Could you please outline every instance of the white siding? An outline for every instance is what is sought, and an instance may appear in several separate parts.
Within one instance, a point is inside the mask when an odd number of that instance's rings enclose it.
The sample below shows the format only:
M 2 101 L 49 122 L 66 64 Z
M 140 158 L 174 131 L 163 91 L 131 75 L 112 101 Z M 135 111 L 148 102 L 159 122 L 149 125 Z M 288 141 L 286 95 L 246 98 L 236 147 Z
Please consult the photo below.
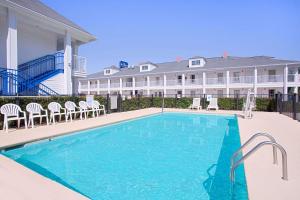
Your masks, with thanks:
M 6 69 L 6 48 L 7 30 L 7 17 L 6 8 L 0 6 L 0 67 L 5 67 Z
M 42 82 L 42 84 L 44 84 L 45 85 L 59 94 L 65 94 L 64 79 L 64 74 L 62 73 L 60 73 Z
M 44 56 L 48 54 L 52 54 L 56 52 L 57 46 L 57 35 L 54 33 L 44 31 L 39 28 L 33 26 L 25 25 L 19 22 L 18 27 L 18 63 L 21 64 L 28 61 Z

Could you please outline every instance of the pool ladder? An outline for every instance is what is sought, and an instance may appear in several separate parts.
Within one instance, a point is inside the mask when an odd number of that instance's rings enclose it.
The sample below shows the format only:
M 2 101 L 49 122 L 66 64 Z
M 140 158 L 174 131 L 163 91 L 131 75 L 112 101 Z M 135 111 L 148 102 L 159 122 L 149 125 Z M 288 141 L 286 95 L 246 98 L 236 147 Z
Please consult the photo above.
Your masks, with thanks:
M 259 133 L 255 134 L 249 139 L 232 155 L 231 159 L 230 178 L 231 182 L 235 182 L 235 170 L 239 165 L 243 163 L 245 159 L 246 159 L 255 152 L 262 147 L 266 145 L 271 145 L 273 148 L 273 164 L 278 164 L 277 155 L 277 150 L 278 148 L 281 152 L 282 158 L 282 179 L 284 180 L 288 180 L 287 160 L 287 154 L 284 148 L 276 142 L 276 141 L 272 136 L 267 133 Z M 261 142 L 258 144 L 247 153 L 239 159 L 240 160 L 235 161 L 240 152 L 251 142 L 256 138 L 260 136 L 268 137 L 269 141 L 265 141 Z

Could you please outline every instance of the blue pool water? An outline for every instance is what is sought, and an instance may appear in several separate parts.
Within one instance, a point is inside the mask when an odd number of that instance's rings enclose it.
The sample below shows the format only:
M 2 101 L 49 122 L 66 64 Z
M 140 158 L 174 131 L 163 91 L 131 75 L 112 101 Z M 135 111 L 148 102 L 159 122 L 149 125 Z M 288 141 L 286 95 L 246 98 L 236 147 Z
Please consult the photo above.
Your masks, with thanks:
M 156 115 L 80 132 L 76 134 L 55 139 L 49 142 L 42 142 L 28 145 L 24 147 L 7 151 L 4 154 L 25 166 L 78 192 L 92 199 L 115 200 L 123 199 L 136 200 L 148 200 L 152 199 L 159 200 L 202 200 L 211 199 L 216 200 L 237 199 L 241 200 L 248 199 L 247 190 L 243 165 L 236 170 L 236 184 L 232 187 L 229 179 L 230 157 L 235 150 L 240 146 L 240 141 L 237 120 L 235 116 L 222 116 L 176 113 L 164 113 Z

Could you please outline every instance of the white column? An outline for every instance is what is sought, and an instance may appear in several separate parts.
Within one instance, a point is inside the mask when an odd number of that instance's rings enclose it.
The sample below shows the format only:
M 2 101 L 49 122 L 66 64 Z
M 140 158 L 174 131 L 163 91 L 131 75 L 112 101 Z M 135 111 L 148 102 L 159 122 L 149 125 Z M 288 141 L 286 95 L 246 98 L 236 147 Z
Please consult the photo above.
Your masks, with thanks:
M 184 98 L 185 94 L 185 74 L 182 74 L 182 95 Z
M 150 96 L 150 78 L 151 77 L 147 76 L 147 96 Z
M 122 91 L 123 85 L 122 78 L 120 78 L 119 81 L 119 85 L 120 89 L 119 87 L 119 92 L 122 96 Z
M 164 73 L 163 78 L 163 84 L 164 96 L 166 96 L 166 85 L 167 79 L 166 81 L 166 76 Z
M 71 40 L 71 36 L 69 32 L 67 31 L 66 30 L 64 41 L 64 69 L 65 87 L 65 93 L 69 95 L 73 94 L 72 93 L 72 53 Z
M 257 79 L 258 81 L 257 74 L 257 68 L 255 68 L 254 71 L 254 95 L 256 98 L 257 94 Z
M 228 98 L 230 94 L 230 87 L 229 89 L 230 83 L 230 72 L 228 71 L 226 71 L 226 97 Z
M 6 50 L 6 67 L 10 69 L 15 69 L 16 71 L 18 64 L 18 52 L 17 47 L 18 49 L 17 40 L 17 22 L 16 15 L 14 11 L 8 8 L 7 23 L 7 31 Z
M 203 90 L 203 94 L 206 94 L 206 72 L 203 72 L 202 75 L 202 79 L 203 83 L 202 84 Z
M 132 77 L 132 94 L 135 95 L 135 77 Z
M 97 80 L 97 93 L 99 96 L 100 92 L 100 80 Z
M 81 81 L 79 81 L 78 84 L 78 92 L 80 95 L 81 91 Z
M 90 81 L 88 81 L 88 94 L 90 94 Z
M 109 95 L 110 93 L 111 88 L 110 83 L 110 79 L 108 79 L 107 82 L 107 91 Z
M 287 94 L 288 93 L 288 89 L 287 85 L 288 81 L 288 68 L 287 64 L 284 68 L 284 81 L 283 86 L 284 90 L 284 94 Z

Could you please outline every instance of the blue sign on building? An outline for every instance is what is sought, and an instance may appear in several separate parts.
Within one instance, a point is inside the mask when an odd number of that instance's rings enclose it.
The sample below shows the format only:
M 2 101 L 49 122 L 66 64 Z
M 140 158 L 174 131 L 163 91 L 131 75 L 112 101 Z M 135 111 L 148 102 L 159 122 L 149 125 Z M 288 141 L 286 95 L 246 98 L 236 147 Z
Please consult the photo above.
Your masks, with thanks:
M 128 66 L 128 62 L 122 61 L 119 62 L 119 67 L 122 68 L 127 68 Z

